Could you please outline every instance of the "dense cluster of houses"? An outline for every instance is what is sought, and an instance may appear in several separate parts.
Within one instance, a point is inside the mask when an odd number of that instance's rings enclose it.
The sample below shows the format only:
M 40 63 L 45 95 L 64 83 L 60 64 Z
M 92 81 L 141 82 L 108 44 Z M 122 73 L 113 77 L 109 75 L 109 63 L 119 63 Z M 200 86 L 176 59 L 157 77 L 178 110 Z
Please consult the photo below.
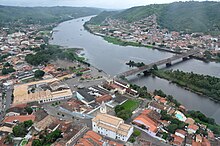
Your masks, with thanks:
M 170 32 L 168 29 L 162 29 L 158 24 L 156 15 L 152 15 L 148 17 L 134 22 L 130 23 L 126 21 L 117 19 L 108 18 L 102 23 L 105 25 L 88 25 L 91 30 L 92 31 L 101 35 L 114 37 L 119 38 L 124 41 L 133 42 L 137 42 L 144 45 L 151 45 L 163 47 L 175 51 L 183 51 L 188 50 L 193 48 L 198 49 L 202 49 L 219 50 L 220 48 L 220 36 L 216 37 L 210 36 L 212 35 L 206 35 L 202 33 L 194 33 L 190 34 L 173 31 Z

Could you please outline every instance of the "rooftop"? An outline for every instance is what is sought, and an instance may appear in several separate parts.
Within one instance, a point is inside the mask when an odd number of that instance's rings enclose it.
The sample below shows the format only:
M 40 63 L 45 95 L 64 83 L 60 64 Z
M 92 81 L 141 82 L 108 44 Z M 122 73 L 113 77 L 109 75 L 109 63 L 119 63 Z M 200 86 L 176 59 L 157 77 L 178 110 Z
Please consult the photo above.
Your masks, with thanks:
M 67 85 L 64 84 L 57 79 L 56 78 L 52 78 L 52 79 L 43 80 L 29 83 L 17 85 L 14 88 L 14 100 L 13 104 L 18 104 L 25 103 L 42 100 L 44 99 L 48 99 L 67 96 L 71 96 L 72 94 L 71 90 L 69 89 Z
M 35 115 L 18 115 L 20 116 L 15 116 L 5 117 L 5 120 L 4 118 L 3 122 L 7 122 L 12 123 L 13 121 L 17 121 L 22 122 L 30 120 L 35 121 Z

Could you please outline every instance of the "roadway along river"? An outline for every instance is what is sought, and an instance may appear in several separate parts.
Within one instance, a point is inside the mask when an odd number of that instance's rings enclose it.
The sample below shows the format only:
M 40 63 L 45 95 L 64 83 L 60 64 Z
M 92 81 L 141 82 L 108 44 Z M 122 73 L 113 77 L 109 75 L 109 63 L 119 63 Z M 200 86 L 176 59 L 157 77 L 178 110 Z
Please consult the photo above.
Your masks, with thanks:
M 96 36 L 84 30 L 83 26 L 84 22 L 89 20 L 92 17 L 85 17 L 83 18 L 75 19 L 68 21 L 62 23 L 53 29 L 57 31 L 55 31 L 52 36 L 53 40 L 50 40 L 50 43 L 53 44 L 70 47 L 77 47 L 84 48 L 84 52 L 85 56 L 91 64 L 103 70 L 107 73 L 113 76 L 121 72 L 125 71 L 129 69 L 125 64 L 127 61 L 132 60 L 140 62 L 149 63 L 170 57 L 174 54 L 141 47 L 126 47 L 114 45 L 104 41 L 102 37 Z M 167 81 L 162 79 L 150 77 L 131 78 L 132 82 L 142 86 L 146 85 L 151 92 L 155 89 L 161 89 L 167 94 L 173 95 L 175 98 L 187 108 L 192 110 L 198 110 L 215 119 L 220 124 L 220 104 L 216 103 L 212 101 L 207 98 L 203 97 L 188 91 L 175 85 L 176 84 L 171 84 Z M 193 59 L 175 65 L 168 69 L 180 69 L 180 70 L 210 75 L 220 77 L 220 64 L 214 63 L 206 63 Z

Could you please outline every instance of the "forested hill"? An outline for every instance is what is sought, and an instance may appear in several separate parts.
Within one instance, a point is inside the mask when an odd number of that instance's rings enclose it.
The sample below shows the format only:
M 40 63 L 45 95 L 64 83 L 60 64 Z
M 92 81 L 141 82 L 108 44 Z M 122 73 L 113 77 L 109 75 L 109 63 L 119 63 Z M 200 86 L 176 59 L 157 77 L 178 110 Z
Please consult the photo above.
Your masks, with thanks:
M 11 24 L 17 22 L 28 24 L 36 23 L 41 24 L 46 24 L 55 22 L 59 22 L 70 19 L 71 18 L 75 18 L 87 16 L 92 15 L 96 15 L 100 13 L 101 9 L 82 7 L 24 7 L 4 6 L 0 6 L 0 26 L 6 26 Z
M 170 30 L 182 31 L 191 32 L 202 32 L 214 34 L 220 34 L 220 2 L 195 2 L 192 1 L 188 2 L 178 2 L 167 4 L 156 4 L 131 8 L 123 11 L 119 13 L 112 15 L 108 15 L 114 18 L 122 19 L 126 20 L 130 22 L 134 21 L 139 20 L 153 14 L 157 14 L 157 20 L 159 25 L 164 28 L 168 28 Z

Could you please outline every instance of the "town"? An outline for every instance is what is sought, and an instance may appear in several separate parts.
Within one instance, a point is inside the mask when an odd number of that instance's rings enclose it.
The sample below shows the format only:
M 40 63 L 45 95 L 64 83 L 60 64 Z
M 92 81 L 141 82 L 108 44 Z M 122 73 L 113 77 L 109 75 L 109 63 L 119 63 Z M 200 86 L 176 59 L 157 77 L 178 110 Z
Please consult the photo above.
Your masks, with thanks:
M 148 92 L 147 87 L 140 87 L 126 82 L 116 78 L 112 78 L 101 70 L 92 66 L 79 56 L 80 49 L 69 48 L 70 50 L 56 46 L 52 46 L 48 44 L 52 32 L 37 26 L 32 25 L 22 29 L 24 30 L 12 33 L 8 33 L 9 28 L 2 28 L 0 32 L 1 66 L 1 106 L 0 145 L 38 146 L 43 145 L 64 146 L 98 146 L 107 145 L 111 146 L 136 145 L 148 146 L 155 145 L 174 145 L 201 146 L 220 145 L 220 140 L 218 139 L 219 129 L 207 127 L 207 124 L 216 125 L 215 121 L 199 112 L 189 111 L 171 96 L 165 94 L 160 90 L 156 90 L 152 93 Z M 210 36 L 202 36 L 195 38 L 188 35 L 183 36 L 185 39 L 180 40 L 180 34 L 173 32 L 171 36 L 168 34 L 164 39 L 165 30 L 160 31 L 155 23 L 155 15 L 138 22 L 127 25 L 120 21 L 108 19 L 109 26 L 103 26 L 97 29 L 107 35 L 119 37 L 128 40 L 149 44 L 165 45 L 174 48 L 186 49 L 189 45 L 189 39 L 191 45 L 199 47 L 209 47 L 214 50 L 218 51 L 218 46 L 217 39 Z M 127 27 L 137 31 L 129 35 L 119 31 Z M 142 33 L 141 25 L 146 25 L 149 33 Z M 50 47 L 51 47 L 58 52 L 51 52 Z M 112 27 L 118 30 L 111 33 Z M 50 55 L 57 58 L 50 60 Z M 152 38 L 145 41 L 145 37 Z M 150 35 L 150 33 L 154 34 L 157 36 Z
M 204 50 L 202 54 L 196 56 L 199 58 L 204 59 L 218 61 L 219 57 L 220 36 L 213 36 L 198 32 L 199 33 L 190 33 L 173 31 L 169 31 L 168 29 L 160 27 L 157 22 L 157 17 L 155 14 L 145 18 L 138 21 L 130 22 L 120 19 L 111 18 L 111 17 L 107 18 L 99 25 L 88 22 L 86 25 L 86 27 L 88 30 L 96 35 L 103 36 L 105 40 L 111 43 L 122 45 L 131 45 L 143 47 L 148 47 L 161 50 L 170 52 L 179 53 L 186 52 L 190 50 Z

